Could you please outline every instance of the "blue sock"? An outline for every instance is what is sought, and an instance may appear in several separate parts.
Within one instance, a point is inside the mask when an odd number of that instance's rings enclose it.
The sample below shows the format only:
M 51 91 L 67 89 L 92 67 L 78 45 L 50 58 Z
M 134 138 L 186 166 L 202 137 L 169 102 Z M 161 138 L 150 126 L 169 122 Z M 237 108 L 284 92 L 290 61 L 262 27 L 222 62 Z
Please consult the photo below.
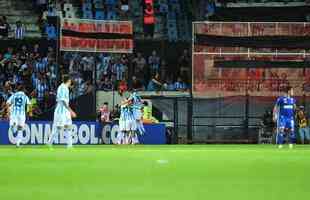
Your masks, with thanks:
M 293 130 L 289 135 L 289 143 L 292 144 L 296 143 L 296 136 Z
M 284 142 L 284 133 L 283 132 L 279 132 L 278 134 L 277 132 L 277 139 L 276 140 L 277 144 L 283 144 Z

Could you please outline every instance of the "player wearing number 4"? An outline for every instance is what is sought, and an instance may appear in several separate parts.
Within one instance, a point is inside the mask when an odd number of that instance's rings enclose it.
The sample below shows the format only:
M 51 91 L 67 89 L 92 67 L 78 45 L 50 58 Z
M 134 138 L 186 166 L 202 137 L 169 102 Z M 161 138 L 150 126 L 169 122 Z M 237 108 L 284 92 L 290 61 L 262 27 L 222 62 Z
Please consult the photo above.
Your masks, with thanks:
M 295 132 L 295 123 L 294 119 L 296 106 L 296 100 L 291 96 L 295 95 L 293 93 L 293 89 L 292 87 L 288 87 L 286 93 L 286 95 L 278 98 L 275 106 L 273 112 L 273 118 L 277 125 L 277 131 L 276 142 L 279 146 L 277 147 L 282 148 L 284 143 L 285 134 L 288 134 L 289 143 L 289 147 L 293 149 L 293 143 L 294 145 L 296 139 Z
M 18 147 L 20 147 L 20 143 L 22 142 L 24 127 L 25 129 L 26 113 L 27 105 L 30 106 L 30 101 L 28 97 L 24 92 L 24 87 L 23 85 L 19 85 L 16 92 L 7 100 L 7 106 L 9 107 L 10 111 L 10 118 L 9 116 L 10 122 L 10 129 L 14 134 L 17 130 L 16 145 Z
M 62 131 L 64 131 L 64 135 L 66 139 L 68 149 L 72 147 L 72 118 L 76 117 L 76 115 L 74 111 L 70 108 L 69 103 L 69 89 L 72 84 L 72 81 L 69 75 L 64 75 L 63 78 L 63 83 L 58 87 L 57 92 L 56 100 L 57 104 L 54 113 L 54 118 L 52 131 L 50 137 L 48 141 L 48 145 L 51 146 L 53 143 L 54 137 Z

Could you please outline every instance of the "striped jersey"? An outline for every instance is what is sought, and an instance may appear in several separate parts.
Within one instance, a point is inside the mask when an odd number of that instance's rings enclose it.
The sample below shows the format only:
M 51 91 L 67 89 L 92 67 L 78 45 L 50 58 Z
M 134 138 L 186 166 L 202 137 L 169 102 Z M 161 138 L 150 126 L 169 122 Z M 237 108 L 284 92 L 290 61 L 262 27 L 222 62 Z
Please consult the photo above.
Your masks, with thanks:
M 58 87 L 57 92 L 57 94 L 56 98 L 57 106 L 55 112 L 59 114 L 66 114 L 69 110 L 68 111 L 67 106 L 69 106 L 69 88 L 63 83 Z M 64 101 L 65 103 L 67 105 L 64 105 Z
M 140 110 L 142 106 L 142 101 L 140 96 L 135 92 L 133 92 L 129 98 L 132 102 L 132 105 L 133 109 L 137 109 Z
M 7 103 L 11 105 L 10 108 L 10 115 L 13 116 L 25 116 L 26 114 L 26 105 L 30 105 L 30 101 L 27 95 L 23 92 L 20 91 L 15 93 L 7 100 Z

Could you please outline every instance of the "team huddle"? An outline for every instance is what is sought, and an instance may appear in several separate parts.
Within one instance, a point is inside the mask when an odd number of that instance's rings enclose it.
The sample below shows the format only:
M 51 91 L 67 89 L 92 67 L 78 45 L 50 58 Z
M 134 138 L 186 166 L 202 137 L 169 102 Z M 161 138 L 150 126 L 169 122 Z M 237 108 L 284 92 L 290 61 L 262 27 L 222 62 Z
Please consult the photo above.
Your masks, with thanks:
M 145 130 L 143 125 L 142 116 L 142 110 L 143 104 L 141 99 L 139 95 L 135 92 L 134 92 L 132 93 L 131 93 L 130 97 L 122 101 L 121 108 L 121 112 L 119 122 L 119 133 L 117 138 L 118 142 L 118 144 L 137 144 L 139 143 L 138 134 L 144 134 Z

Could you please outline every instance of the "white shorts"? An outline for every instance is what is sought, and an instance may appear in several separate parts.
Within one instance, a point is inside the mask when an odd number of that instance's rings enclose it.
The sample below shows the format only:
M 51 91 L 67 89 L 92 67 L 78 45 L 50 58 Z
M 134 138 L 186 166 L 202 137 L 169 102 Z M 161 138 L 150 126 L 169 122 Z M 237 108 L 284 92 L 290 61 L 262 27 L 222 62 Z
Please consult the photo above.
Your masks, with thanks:
M 54 114 L 54 118 L 53 125 L 57 127 L 72 126 L 72 121 L 70 112 L 66 112 L 63 114 L 59 114 L 55 112 Z
M 122 131 L 135 131 L 137 128 L 136 121 L 134 120 L 119 120 L 119 130 Z
M 19 126 L 24 128 L 25 126 L 26 116 L 19 115 L 17 116 L 11 116 L 10 119 L 10 126 Z

